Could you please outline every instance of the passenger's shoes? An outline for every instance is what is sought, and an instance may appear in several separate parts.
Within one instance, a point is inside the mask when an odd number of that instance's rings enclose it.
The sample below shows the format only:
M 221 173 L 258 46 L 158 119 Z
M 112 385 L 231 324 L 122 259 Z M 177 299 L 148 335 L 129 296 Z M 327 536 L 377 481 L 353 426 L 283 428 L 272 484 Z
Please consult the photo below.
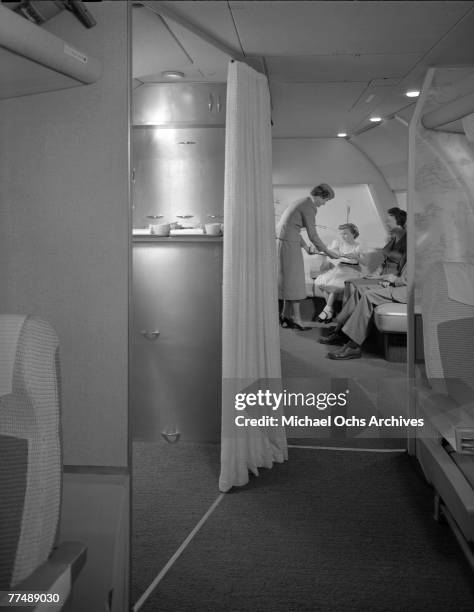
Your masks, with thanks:
M 327 345 L 340 345 L 344 344 L 345 340 L 344 339 L 339 333 L 335 332 L 333 332 L 327 336 L 321 337 L 318 340 L 319 343 Z
M 337 351 L 332 352 L 328 353 L 328 358 L 335 360 L 344 360 L 360 358 L 362 353 L 361 348 L 359 347 L 352 347 L 347 344 Z
M 332 308 L 330 308 L 326 306 L 322 312 L 318 315 L 317 321 L 323 323 L 328 323 L 332 321 L 334 314 Z

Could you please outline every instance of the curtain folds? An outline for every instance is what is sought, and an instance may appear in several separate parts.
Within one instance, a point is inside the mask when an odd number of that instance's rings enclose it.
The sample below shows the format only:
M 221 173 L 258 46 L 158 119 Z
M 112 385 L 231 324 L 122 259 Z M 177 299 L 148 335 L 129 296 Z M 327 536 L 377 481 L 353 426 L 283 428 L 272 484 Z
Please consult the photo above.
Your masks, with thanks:
M 282 427 L 236 427 L 235 418 L 238 414 L 247 415 L 247 411 L 235 412 L 235 393 L 245 391 L 251 385 L 253 389 L 278 385 L 281 375 L 277 297 L 277 279 L 274 208 L 273 204 L 270 100 L 267 79 L 243 63 L 231 61 L 228 72 L 227 95 L 224 217 L 225 227 L 223 274 L 223 295 L 222 432 L 220 490 L 226 492 L 232 487 L 246 484 L 249 479 L 249 470 L 258 476 L 258 467 L 271 467 L 274 462 L 283 462 L 287 457 L 286 435 Z

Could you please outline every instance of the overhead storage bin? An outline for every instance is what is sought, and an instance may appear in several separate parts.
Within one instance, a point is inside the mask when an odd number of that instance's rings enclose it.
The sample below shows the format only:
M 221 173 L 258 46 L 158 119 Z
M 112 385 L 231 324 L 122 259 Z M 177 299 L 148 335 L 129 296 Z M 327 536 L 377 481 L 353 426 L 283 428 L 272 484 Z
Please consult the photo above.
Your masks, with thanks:
M 101 74 L 101 65 L 99 61 L 78 48 L 25 19 L 7 8 L 0 6 L 0 98 L 8 98 L 78 86 L 82 84 L 90 84 L 96 82 Z

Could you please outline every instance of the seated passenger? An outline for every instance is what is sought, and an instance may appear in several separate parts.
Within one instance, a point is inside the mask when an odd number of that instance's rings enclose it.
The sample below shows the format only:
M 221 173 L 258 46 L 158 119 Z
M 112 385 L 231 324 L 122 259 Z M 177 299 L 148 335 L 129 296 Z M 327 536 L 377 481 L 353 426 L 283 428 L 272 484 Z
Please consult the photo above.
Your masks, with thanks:
M 406 212 L 397 207 L 392 207 L 387 212 L 387 224 L 391 237 L 387 244 L 383 247 L 382 252 L 384 258 L 381 264 L 373 274 L 367 275 L 367 278 L 376 278 L 380 279 L 385 276 L 391 274 L 399 276 L 406 263 L 406 252 L 407 248 L 406 233 Z
M 345 360 L 361 357 L 361 346 L 367 337 L 372 323 L 374 310 L 376 306 L 386 303 L 394 302 L 407 304 L 406 266 L 399 277 L 394 275 L 388 277 L 384 280 L 379 281 L 379 287 L 375 287 L 368 289 L 362 293 L 356 305 L 340 330 L 340 333 L 345 335 L 349 340 L 338 350 L 328 353 L 328 357 L 335 360 Z
M 359 235 L 359 231 L 356 225 L 352 223 L 348 223 L 338 226 L 339 238 L 330 245 L 329 249 L 340 257 L 330 262 L 324 262 L 322 268 L 325 266 L 326 270 L 316 278 L 315 285 L 321 290 L 324 295 L 326 300 L 326 304 L 324 308 L 318 316 L 318 321 L 328 323 L 333 319 L 334 311 L 334 302 L 342 297 L 345 285 L 345 281 L 362 276 L 362 271 L 359 263 L 362 259 L 361 252 L 361 245 L 355 240 Z
M 366 305 L 369 301 L 374 307 L 378 304 L 373 301 L 380 298 L 387 302 L 394 301 L 406 303 L 406 281 L 405 277 L 406 261 L 406 212 L 398 208 L 391 208 L 388 212 L 387 224 L 391 231 L 392 237 L 382 251 L 384 255 L 384 260 L 375 273 L 362 278 L 351 280 L 345 284 L 343 308 L 336 318 L 337 324 L 335 330 L 327 337 L 319 338 L 319 342 L 323 344 L 343 344 L 345 340 L 343 335 L 346 323 L 358 307 L 360 300 L 364 301 Z M 353 351 L 346 350 L 344 359 L 360 357 L 360 344 L 355 340 L 357 347 L 351 346 Z M 364 294 L 371 292 L 369 300 L 365 299 Z M 400 286 L 400 290 L 394 291 L 390 288 Z M 370 312 L 369 323 L 371 318 L 373 310 L 369 308 Z M 381 292 L 380 285 L 387 291 Z M 362 316 L 359 309 L 357 316 Z M 374 294 L 377 293 L 378 298 Z

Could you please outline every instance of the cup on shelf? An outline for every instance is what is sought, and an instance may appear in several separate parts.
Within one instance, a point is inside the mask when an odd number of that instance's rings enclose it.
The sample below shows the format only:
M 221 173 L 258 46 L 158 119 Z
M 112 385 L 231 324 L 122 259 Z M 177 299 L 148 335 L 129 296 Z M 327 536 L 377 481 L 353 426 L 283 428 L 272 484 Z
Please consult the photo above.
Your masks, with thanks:
M 222 231 L 222 224 L 220 223 L 207 223 L 206 225 L 205 223 L 205 228 L 206 234 L 210 235 L 217 236 L 221 235 Z
M 207 214 L 207 216 L 210 220 L 206 225 L 205 223 L 205 228 L 206 234 L 211 235 L 218 236 L 222 235 L 223 231 L 223 224 L 217 220 L 224 218 L 222 215 L 212 214 Z
M 168 223 L 164 223 L 160 224 L 153 224 L 149 226 L 150 232 L 151 234 L 159 236 L 169 236 L 170 232 L 170 224 Z

